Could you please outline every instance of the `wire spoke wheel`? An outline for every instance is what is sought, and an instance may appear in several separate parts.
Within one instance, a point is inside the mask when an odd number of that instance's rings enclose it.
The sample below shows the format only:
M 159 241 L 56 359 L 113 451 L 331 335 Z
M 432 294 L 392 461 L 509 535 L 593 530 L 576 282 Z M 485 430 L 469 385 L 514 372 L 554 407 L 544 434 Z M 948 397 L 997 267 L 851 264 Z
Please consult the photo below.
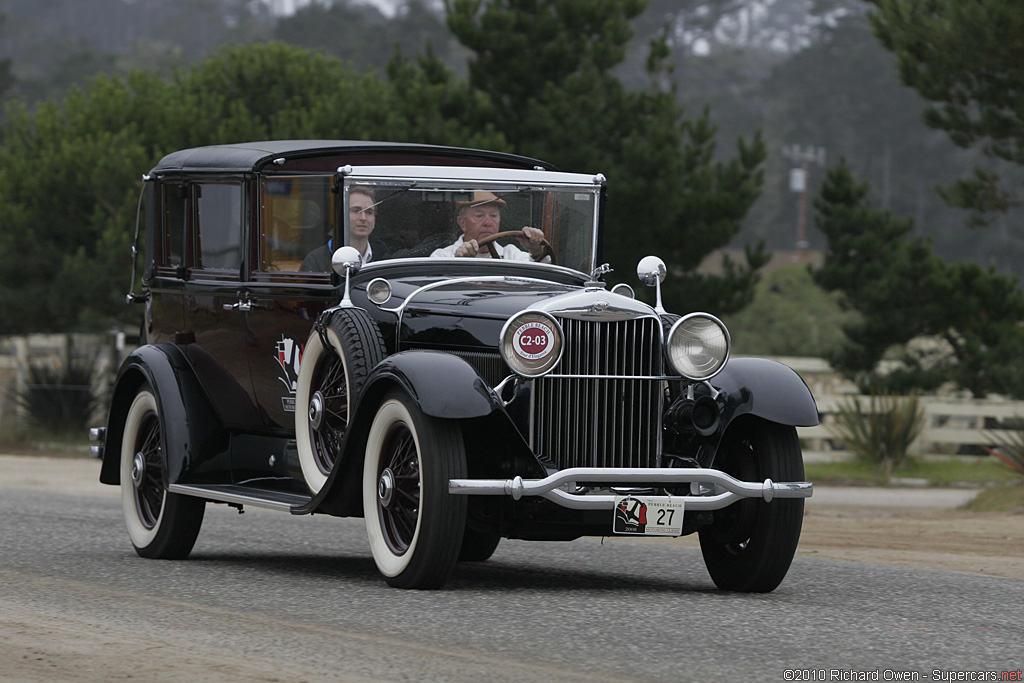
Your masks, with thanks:
M 326 476 L 330 473 L 341 447 L 341 442 L 348 427 L 349 417 L 349 394 L 344 361 L 332 350 L 319 356 L 314 371 L 312 385 L 319 387 L 312 400 L 313 412 L 310 421 L 310 437 L 314 462 L 321 473 Z
M 120 472 L 123 514 L 132 543 L 139 555 L 147 558 L 180 559 L 189 555 L 198 536 L 205 510 L 205 501 L 198 498 L 171 494 L 166 491 L 165 480 L 166 455 L 164 451 L 165 435 L 156 397 L 148 385 L 143 385 L 138 391 L 125 417 L 121 447 Z
M 362 309 L 348 308 L 330 311 L 320 321 L 324 326 L 323 333 L 316 329 L 312 331 L 304 348 L 296 390 L 295 430 L 300 466 L 307 485 L 314 494 L 322 489 L 340 457 L 355 403 L 373 367 L 383 359 L 385 352 L 383 340 L 375 322 Z
M 420 482 L 418 452 L 412 433 L 406 423 L 395 423 L 386 438 L 378 474 L 378 499 L 383 501 L 378 506 L 384 538 L 393 553 L 400 555 L 406 552 L 414 538 L 418 522 L 420 502 Z M 390 486 L 390 490 L 382 489 L 381 486 Z
M 384 399 L 371 426 L 366 445 L 362 488 L 363 508 L 368 538 L 375 563 L 389 585 L 404 588 L 437 588 L 443 585 L 452 571 L 460 550 L 466 517 L 466 498 L 448 494 L 448 480 L 463 476 L 466 471 L 464 446 L 460 429 L 456 423 L 424 415 L 413 398 L 396 389 Z
M 144 528 L 151 529 L 155 527 L 162 511 L 164 494 L 162 483 L 163 477 L 163 470 L 161 446 L 162 438 L 159 421 L 155 413 L 147 412 L 142 420 L 134 440 L 137 443 L 133 460 L 132 478 L 136 509 L 140 522 Z

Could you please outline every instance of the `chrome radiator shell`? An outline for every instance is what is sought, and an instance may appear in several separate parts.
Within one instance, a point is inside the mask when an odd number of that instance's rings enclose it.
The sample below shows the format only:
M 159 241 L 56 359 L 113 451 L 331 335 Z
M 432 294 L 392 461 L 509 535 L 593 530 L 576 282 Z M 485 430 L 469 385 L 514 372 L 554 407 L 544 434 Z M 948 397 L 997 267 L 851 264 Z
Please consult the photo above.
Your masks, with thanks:
M 661 320 L 652 316 L 606 320 L 594 317 L 560 317 L 555 313 L 564 332 L 563 357 L 553 373 L 535 380 L 531 397 L 531 446 L 539 457 L 550 460 L 559 469 L 574 467 L 658 468 L 661 449 L 662 419 L 665 385 Z

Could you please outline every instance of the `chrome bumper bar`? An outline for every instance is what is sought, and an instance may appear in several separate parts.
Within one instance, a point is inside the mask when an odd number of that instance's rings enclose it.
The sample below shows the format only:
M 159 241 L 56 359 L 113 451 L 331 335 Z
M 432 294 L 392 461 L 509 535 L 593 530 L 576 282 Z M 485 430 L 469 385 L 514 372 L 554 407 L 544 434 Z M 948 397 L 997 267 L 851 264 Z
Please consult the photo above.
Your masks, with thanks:
M 578 483 L 609 485 L 619 487 L 630 484 L 678 485 L 688 483 L 715 484 L 713 495 L 690 495 L 673 497 L 684 502 L 687 510 L 718 510 L 744 498 L 760 498 L 767 502 L 777 498 L 806 498 L 812 496 L 813 484 L 805 482 L 787 482 L 777 483 L 768 478 L 763 482 L 743 482 L 719 470 L 696 468 L 568 468 L 542 479 L 525 480 L 521 478 L 484 480 L 456 479 L 449 480 L 449 493 L 457 495 L 506 495 L 518 500 L 525 496 L 540 496 L 563 507 L 582 510 L 613 510 L 616 496 L 601 494 L 574 494 L 565 489 L 574 489 Z

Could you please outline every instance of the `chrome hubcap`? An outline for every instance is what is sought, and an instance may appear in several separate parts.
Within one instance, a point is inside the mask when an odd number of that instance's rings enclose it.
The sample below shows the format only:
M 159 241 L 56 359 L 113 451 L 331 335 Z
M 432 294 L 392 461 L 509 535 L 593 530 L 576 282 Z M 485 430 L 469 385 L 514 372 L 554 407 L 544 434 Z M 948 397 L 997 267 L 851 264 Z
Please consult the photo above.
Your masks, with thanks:
M 378 500 L 382 507 L 388 508 L 392 502 L 395 486 L 394 475 L 390 469 L 386 468 L 382 473 L 379 480 L 377 490 Z
M 145 473 L 145 460 L 144 456 L 141 452 L 137 452 L 133 458 L 131 473 L 132 482 L 135 488 L 139 488 L 141 486 Z
M 324 398 L 320 391 L 316 391 L 311 398 L 308 412 L 310 424 L 314 430 L 319 430 L 323 422 L 324 410 Z

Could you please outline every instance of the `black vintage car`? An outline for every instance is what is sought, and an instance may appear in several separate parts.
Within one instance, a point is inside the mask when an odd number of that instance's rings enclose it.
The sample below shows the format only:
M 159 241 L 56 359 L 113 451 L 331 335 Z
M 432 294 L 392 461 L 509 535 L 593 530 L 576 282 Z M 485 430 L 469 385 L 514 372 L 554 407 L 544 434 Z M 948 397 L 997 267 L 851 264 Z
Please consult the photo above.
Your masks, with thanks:
M 276 141 L 188 149 L 168 155 L 143 179 L 143 288 L 127 298 L 144 304 L 143 343 L 119 369 L 106 427 L 92 430 L 103 483 L 120 486 L 130 540 L 143 558 L 185 558 L 194 546 L 207 503 L 260 506 L 292 513 L 364 517 L 375 563 L 389 585 L 410 588 L 440 587 L 460 561 L 486 561 L 502 538 L 560 540 L 616 534 L 665 538 L 698 532 L 707 568 L 719 588 L 740 591 L 773 591 L 788 571 L 800 534 L 804 498 L 810 495 L 795 426 L 817 424 L 817 409 L 808 388 L 790 368 L 764 359 L 730 359 L 730 338 L 724 325 L 709 313 L 669 314 L 661 305 L 659 286 L 667 271 L 661 259 L 647 256 L 637 267 L 641 282 L 656 289 L 655 307 L 636 300 L 629 286 L 605 287 L 600 256 L 601 208 L 606 185 L 603 176 L 564 173 L 541 161 L 502 153 L 422 145 L 335 141 Z

